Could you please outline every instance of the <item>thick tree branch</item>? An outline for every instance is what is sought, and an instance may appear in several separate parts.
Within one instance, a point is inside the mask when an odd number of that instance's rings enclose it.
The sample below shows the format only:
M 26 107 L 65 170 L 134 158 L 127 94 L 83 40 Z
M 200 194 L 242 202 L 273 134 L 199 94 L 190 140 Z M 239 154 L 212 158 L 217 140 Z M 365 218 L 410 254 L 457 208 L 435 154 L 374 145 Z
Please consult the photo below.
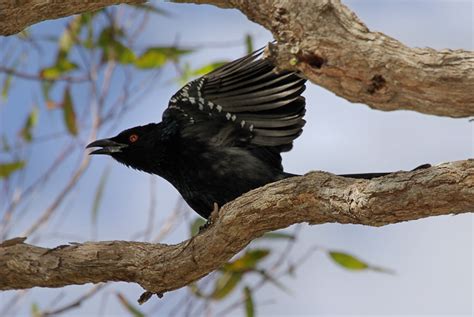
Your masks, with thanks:
M 117 281 L 136 282 L 153 293 L 162 293 L 182 287 L 204 276 L 218 268 L 252 241 L 266 232 L 287 227 L 292 224 L 304 222 L 315 224 L 338 222 L 379 226 L 432 216 L 474 211 L 474 159 L 439 165 L 428 169 L 411 172 L 401 172 L 368 181 L 345 178 L 322 172 L 313 172 L 303 176 L 283 180 L 252 191 L 229 203 L 222 208 L 216 221 L 208 230 L 192 239 L 176 245 L 172 245 L 117 241 L 76 244 L 49 249 L 23 243 L 21 239 L 5 241 L 0 247 L 0 290 L 29 288 L 38 286 L 47 287 L 60 287 L 65 285 Z
M 251 20 L 270 30 L 278 42 L 274 47 L 272 54 L 281 68 L 297 70 L 304 74 L 309 80 L 330 90 L 336 94 L 352 102 L 364 103 L 375 109 L 387 111 L 401 109 L 414 110 L 422 113 L 454 117 L 474 116 L 474 52 L 461 50 L 444 50 L 438 51 L 428 48 L 410 48 L 395 39 L 378 32 L 372 32 L 345 6 L 338 0 L 267 0 L 263 1 L 245 0 L 173 0 L 177 2 L 184 2 L 215 5 L 224 8 L 235 8 L 240 10 Z
M 90 1 L 76 0 L 57 0 L 53 1 L 45 0 L 23 0 L 19 1 L 5 0 L 0 0 L 0 35 L 11 35 L 19 32 L 31 25 L 46 20 L 55 19 L 82 13 L 95 11 L 111 5 L 122 4 L 120 3 L 134 4 L 143 3 L 147 0 L 94 0 Z
M 427 48 L 409 48 L 398 41 L 379 32 L 372 32 L 345 6 L 338 0 L 267 0 L 263 1 L 245 0 L 173 0 L 177 2 L 184 2 L 215 5 L 224 8 L 235 8 L 240 10 L 251 20 L 263 26 L 272 32 L 278 43 L 273 47 L 272 54 L 280 68 L 298 70 L 313 82 L 330 90 L 349 101 L 363 103 L 380 110 L 387 110 L 407 109 L 429 114 L 456 117 L 474 116 L 474 52 L 461 50 L 444 50 L 438 51 Z M 0 35 L 9 35 L 20 31 L 27 26 L 41 21 L 99 9 L 109 5 L 121 3 L 140 3 L 142 0 L 48 1 L 44 0 L 36 1 L 29 0 L 19 1 L 0 0 Z

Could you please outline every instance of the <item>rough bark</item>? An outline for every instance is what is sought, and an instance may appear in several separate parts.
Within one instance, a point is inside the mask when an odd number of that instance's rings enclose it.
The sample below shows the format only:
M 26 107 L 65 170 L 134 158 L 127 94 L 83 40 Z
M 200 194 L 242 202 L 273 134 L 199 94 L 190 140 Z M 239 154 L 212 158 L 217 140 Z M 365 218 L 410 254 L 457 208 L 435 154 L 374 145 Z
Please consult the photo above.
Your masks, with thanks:
M 122 3 L 133 4 L 143 3 L 147 0 L 94 0 L 90 1 L 76 0 L 57 0 L 53 1 L 45 0 L 0 0 L 0 35 L 11 35 L 19 32 L 31 25 L 42 21 L 60 18 L 76 14 L 95 11 L 108 6 Z
M 263 1 L 245 0 L 173 0 L 177 2 L 212 4 L 224 8 L 237 8 L 251 20 L 271 31 L 277 43 L 271 53 L 280 68 L 297 70 L 313 82 L 352 102 L 363 103 L 373 108 L 386 111 L 404 109 L 429 114 L 454 117 L 468 117 L 474 115 L 474 52 L 462 50 L 436 50 L 428 48 L 410 48 L 395 39 L 378 32 L 371 32 L 358 17 L 338 0 L 267 0 Z
M 253 240 L 266 232 L 282 228 L 297 223 L 317 224 L 334 222 L 379 226 L 431 216 L 471 212 L 474 208 L 474 159 L 439 165 L 428 169 L 411 172 L 400 172 L 368 181 L 345 178 L 322 172 L 314 172 L 301 176 L 280 181 L 252 191 L 229 203 L 222 208 L 214 224 L 206 231 L 190 240 L 174 245 L 119 241 L 82 243 L 48 249 L 23 243 L 23 239 L 9 240 L 0 245 L 0 290 L 31 288 L 36 286 L 49 287 L 60 287 L 65 285 L 117 281 L 135 282 L 151 292 L 162 293 L 182 287 L 204 276 L 218 268 Z
M 410 48 L 395 39 L 378 32 L 372 32 L 358 19 L 356 15 L 338 0 L 175 0 L 175 2 L 183 2 L 203 4 L 211 4 L 224 8 L 235 8 L 240 10 L 251 20 L 270 30 L 277 41 L 271 53 L 280 68 L 300 71 L 306 77 L 313 82 L 352 102 L 364 103 L 375 109 L 388 111 L 402 109 L 412 110 L 429 114 L 454 117 L 466 117 L 474 115 L 474 52 L 462 50 L 442 50 L 438 51 L 428 48 Z M 48 1 L 44 0 L 36 1 L 28 0 L 18 1 L 0 0 L 0 35 L 9 35 L 20 31 L 29 25 L 41 21 L 99 9 L 109 5 L 121 3 L 140 3 L 142 0 Z
M 0 290 L 29 288 L 37 286 L 50 287 L 110 281 L 137 282 L 150 292 L 161 293 L 179 288 L 206 275 L 223 264 L 252 241 L 266 232 L 302 222 L 313 224 L 333 222 L 377 226 L 445 214 L 471 212 L 474 208 L 474 160 L 445 164 L 425 170 L 395 174 L 369 181 L 348 179 L 321 172 L 316 172 L 271 184 L 248 193 L 223 207 L 215 224 L 205 232 L 188 241 L 172 245 L 117 241 L 76 244 L 49 249 L 27 244 L 20 239 L 6 241 L 0 245 Z M 298 70 L 312 81 L 351 101 L 364 103 L 379 110 L 409 109 L 424 113 L 455 117 L 472 116 L 474 112 L 474 52 L 459 50 L 410 49 L 394 39 L 377 32 L 372 32 L 346 7 L 337 0 L 179 0 L 178 2 L 208 3 L 227 8 L 238 8 L 250 19 L 270 30 L 278 42 L 272 47 L 271 54 L 280 68 Z M 18 32 L 27 26 L 41 21 L 99 9 L 111 4 L 143 2 L 134 0 L 66 1 L 25 0 L 17 1 L 0 0 L 0 35 L 6 35 Z

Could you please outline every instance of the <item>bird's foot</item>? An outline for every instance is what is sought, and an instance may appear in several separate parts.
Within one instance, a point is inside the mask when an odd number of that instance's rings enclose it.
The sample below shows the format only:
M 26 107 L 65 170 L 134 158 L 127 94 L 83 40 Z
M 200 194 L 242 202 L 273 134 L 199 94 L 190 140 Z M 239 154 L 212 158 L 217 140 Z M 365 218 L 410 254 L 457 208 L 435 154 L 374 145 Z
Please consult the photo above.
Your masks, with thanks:
M 218 218 L 220 209 L 217 203 L 215 201 L 213 205 L 213 210 L 212 210 L 210 215 L 205 224 L 200 227 L 199 230 L 199 234 L 205 232 L 209 227 L 213 225 Z
M 211 227 L 216 220 L 217 220 L 219 211 L 219 207 L 217 203 L 214 203 L 214 208 L 211 213 L 205 224 L 199 227 L 198 234 L 191 237 L 180 252 L 177 254 L 179 255 L 183 252 L 193 243 L 195 238 L 200 234 L 204 232 L 210 227 Z

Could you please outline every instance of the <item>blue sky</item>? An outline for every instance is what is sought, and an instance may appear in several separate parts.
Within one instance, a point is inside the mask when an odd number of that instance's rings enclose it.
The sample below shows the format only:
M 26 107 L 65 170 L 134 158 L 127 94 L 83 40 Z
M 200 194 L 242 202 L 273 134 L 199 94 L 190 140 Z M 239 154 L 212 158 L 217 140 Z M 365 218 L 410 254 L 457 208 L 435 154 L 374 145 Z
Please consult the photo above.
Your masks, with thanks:
M 284 278 L 292 294 L 287 294 L 270 285 L 256 294 L 259 316 L 328 315 L 344 314 L 357 315 L 471 315 L 473 311 L 473 215 L 460 215 L 431 218 L 378 228 L 352 225 L 327 224 L 316 226 L 304 225 L 294 253 L 296 259 L 315 246 L 344 250 L 375 264 L 392 268 L 397 272 L 395 276 L 368 272 L 356 273 L 346 271 L 336 266 L 322 253 L 316 253 L 297 272 L 295 278 Z M 338 173 L 407 170 L 424 163 L 436 164 L 449 161 L 466 159 L 473 156 L 473 128 L 467 119 L 442 118 L 405 111 L 388 112 L 374 111 L 363 105 L 352 104 L 317 86 L 308 83 L 306 124 L 304 133 L 296 142 L 293 150 L 283 157 L 286 171 L 302 174 L 314 169 Z M 371 30 L 379 31 L 396 38 L 409 46 L 473 50 L 473 6 L 471 1 L 360 1 L 344 1 Z M 94 158 L 90 169 L 69 200 L 64 203 L 62 216 L 54 219 L 51 225 L 70 235 L 89 239 L 91 201 L 84 202 L 81 197 L 90 197 L 104 169 L 110 165 L 111 172 L 101 211 L 98 217 L 99 239 L 106 240 L 130 239 L 130 233 L 146 226 L 150 176 L 131 170 L 101 157 Z M 174 14 L 172 18 L 153 21 L 145 31 L 146 44 L 172 44 L 178 41 L 184 45 L 240 41 L 246 33 L 252 34 L 257 48 L 272 39 L 269 32 L 248 20 L 236 10 L 223 10 L 208 6 L 182 5 L 166 3 L 161 6 Z M 152 91 L 112 130 L 111 135 L 129 127 L 159 120 L 169 98 L 179 86 L 167 83 L 177 74 L 168 66 Z M 0 107 L 0 131 L 18 131 L 10 125 L 22 126 L 24 115 L 31 108 L 31 97 L 23 93 L 21 83 L 17 83 L 7 104 Z M 187 58 L 196 66 L 218 59 L 234 59 L 244 54 L 244 47 L 228 46 L 201 50 Z M 158 226 L 173 208 L 179 194 L 164 180 L 157 179 L 156 186 L 157 194 Z M 34 289 L 23 303 L 48 302 L 58 294 L 59 290 Z M 118 283 L 111 288 L 121 291 L 133 300 L 142 292 L 138 286 Z M 97 298 L 88 302 L 72 314 L 83 315 L 97 311 L 102 302 Z M 166 239 L 165 243 L 178 243 L 187 237 L 187 226 L 183 225 Z M 63 24 L 65 20 L 43 22 L 37 29 L 46 33 Z M 127 315 L 121 307 L 110 303 L 105 313 Z M 38 161 L 51 160 L 50 152 L 35 148 Z M 66 287 L 69 296 L 80 294 L 89 286 Z M 47 190 L 55 190 L 53 185 L 35 199 L 34 204 L 44 204 L 48 199 Z M 48 128 L 60 128 L 60 121 L 52 115 L 41 119 L 53 123 Z M 67 177 L 77 160 L 73 161 L 58 172 Z M 28 177 L 40 172 L 42 164 L 30 165 Z M 165 300 L 173 302 L 181 291 L 165 295 Z M 7 301 L 12 292 L 0 294 L 0 301 Z M 54 245 L 59 239 L 52 239 L 44 244 Z M 19 234 L 25 229 L 19 226 L 14 233 Z

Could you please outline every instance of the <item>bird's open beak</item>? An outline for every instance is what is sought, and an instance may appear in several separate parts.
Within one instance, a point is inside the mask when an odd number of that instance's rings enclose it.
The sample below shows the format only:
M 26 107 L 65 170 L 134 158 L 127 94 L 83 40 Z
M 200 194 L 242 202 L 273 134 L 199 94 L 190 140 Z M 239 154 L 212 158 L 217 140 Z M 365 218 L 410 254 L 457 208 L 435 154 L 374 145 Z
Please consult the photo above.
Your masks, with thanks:
M 111 155 L 111 154 L 120 152 L 123 148 L 128 146 L 129 145 L 125 144 L 118 143 L 109 139 L 100 139 L 102 140 L 97 140 L 87 145 L 86 148 L 101 147 L 100 149 L 97 149 L 89 153 L 90 155 L 95 154 L 100 154 Z

